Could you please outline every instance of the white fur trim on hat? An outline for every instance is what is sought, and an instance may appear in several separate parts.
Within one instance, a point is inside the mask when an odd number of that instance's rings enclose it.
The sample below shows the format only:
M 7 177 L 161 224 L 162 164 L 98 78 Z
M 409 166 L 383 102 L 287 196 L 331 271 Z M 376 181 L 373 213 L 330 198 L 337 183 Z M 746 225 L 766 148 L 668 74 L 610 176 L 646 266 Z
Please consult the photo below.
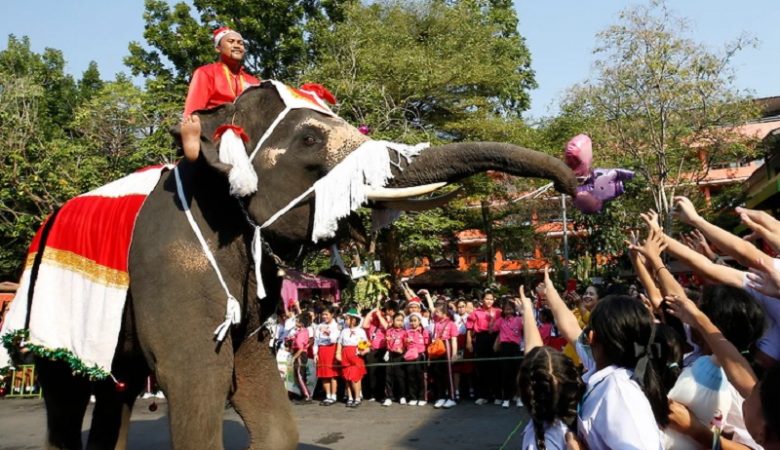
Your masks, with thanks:
M 215 47 L 219 48 L 219 44 L 222 38 L 226 36 L 227 34 L 234 33 L 238 34 L 240 37 L 240 33 L 232 29 L 225 27 L 223 27 L 214 34 L 214 43 Z

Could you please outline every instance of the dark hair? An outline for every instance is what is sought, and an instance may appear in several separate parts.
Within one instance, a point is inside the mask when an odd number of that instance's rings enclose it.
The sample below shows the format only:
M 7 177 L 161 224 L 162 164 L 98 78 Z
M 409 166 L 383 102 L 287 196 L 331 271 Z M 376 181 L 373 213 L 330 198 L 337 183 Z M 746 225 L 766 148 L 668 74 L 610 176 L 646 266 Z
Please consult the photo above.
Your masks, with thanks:
M 324 305 L 321 311 L 321 313 L 323 312 L 327 312 L 335 316 L 336 314 L 335 312 L 336 310 L 335 306 L 331 305 L 333 304 L 327 304 L 325 305 Z
M 449 309 L 445 303 L 441 303 L 434 305 L 434 312 L 438 312 L 444 315 L 451 320 L 453 318 L 451 313 Z
M 406 316 L 402 313 L 400 312 L 398 312 L 393 315 L 393 320 L 394 322 L 396 318 L 400 317 L 404 319 L 405 319 Z
M 766 422 L 766 431 L 770 438 L 776 439 L 780 438 L 780 364 L 767 369 L 758 387 L 759 391 L 759 396 L 761 403 L 762 413 Z
M 501 314 L 502 317 L 504 317 L 504 310 L 507 306 L 511 306 L 513 311 L 512 315 L 516 315 L 517 313 L 517 308 L 514 302 L 508 299 L 506 299 L 503 304 L 501 308 L 502 309 Z
M 551 310 L 547 308 L 541 308 L 539 311 L 539 318 L 540 322 L 545 323 L 550 323 L 554 322 L 554 316 Z
M 734 346 L 741 352 L 749 351 L 754 343 L 763 335 L 765 323 L 765 315 L 764 311 L 755 299 L 743 289 L 722 284 L 705 285 L 700 302 L 699 308 Z
M 683 345 L 684 339 L 676 329 L 666 324 L 656 324 L 656 333 L 655 342 L 659 344 L 660 348 L 660 356 L 651 360 L 660 375 L 663 392 L 667 394 L 675 384 L 682 370 L 683 350 Z
M 631 297 L 610 295 L 602 298 L 592 311 L 589 325 L 596 335 L 592 345 L 601 347 L 607 363 L 632 370 L 635 370 L 640 359 L 635 350 L 635 344 L 644 347 L 649 347 L 651 335 L 655 326 L 652 316 L 642 303 Z M 647 365 L 642 378 L 638 381 L 651 407 L 658 426 L 662 427 L 668 424 L 669 406 L 667 396 L 663 389 L 661 377 L 657 369 L 658 364 L 653 362 Z
M 311 326 L 311 316 L 308 310 L 306 310 L 298 314 L 298 315 L 296 320 L 299 321 L 304 328 L 309 326 L 310 324 Z
M 391 311 L 395 313 L 399 312 L 399 304 L 397 301 L 393 300 L 389 300 L 384 303 L 383 309 L 387 312 Z
M 520 397 L 527 407 L 533 424 L 537 447 L 541 450 L 546 450 L 544 426 L 559 419 L 570 428 L 573 428 L 577 417 L 577 407 L 584 392 L 584 385 L 572 360 L 557 350 L 545 346 L 541 346 L 533 349 L 526 355 L 520 368 L 518 379 Z

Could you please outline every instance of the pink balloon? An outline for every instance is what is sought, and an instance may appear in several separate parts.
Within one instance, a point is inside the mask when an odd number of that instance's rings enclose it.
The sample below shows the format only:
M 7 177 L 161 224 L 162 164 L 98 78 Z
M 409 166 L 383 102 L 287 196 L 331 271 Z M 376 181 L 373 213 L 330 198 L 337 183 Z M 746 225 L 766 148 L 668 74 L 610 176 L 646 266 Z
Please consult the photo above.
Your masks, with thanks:
M 586 177 L 589 175 L 593 159 L 592 150 L 592 143 L 590 138 L 584 134 L 579 134 L 571 139 L 566 145 L 564 158 L 566 163 L 574 172 L 577 177 Z

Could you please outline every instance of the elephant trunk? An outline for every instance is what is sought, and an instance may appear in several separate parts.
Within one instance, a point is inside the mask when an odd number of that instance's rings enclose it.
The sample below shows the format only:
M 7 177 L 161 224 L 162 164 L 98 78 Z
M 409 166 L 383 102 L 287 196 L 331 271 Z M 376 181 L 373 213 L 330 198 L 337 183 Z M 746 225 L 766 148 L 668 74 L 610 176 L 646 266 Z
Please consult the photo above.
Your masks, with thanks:
M 577 181 L 571 169 L 561 160 L 540 152 L 505 143 L 485 142 L 469 142 L 448 144 L 430 148 L 424 151 L 408 166 L 389 183 L 388 188 L 400 188 L 444 182 L 455 182 L 472 175 L 490 170 L 502 172 L 517 176 L 550 179 L 559 192 L 574 195 Z

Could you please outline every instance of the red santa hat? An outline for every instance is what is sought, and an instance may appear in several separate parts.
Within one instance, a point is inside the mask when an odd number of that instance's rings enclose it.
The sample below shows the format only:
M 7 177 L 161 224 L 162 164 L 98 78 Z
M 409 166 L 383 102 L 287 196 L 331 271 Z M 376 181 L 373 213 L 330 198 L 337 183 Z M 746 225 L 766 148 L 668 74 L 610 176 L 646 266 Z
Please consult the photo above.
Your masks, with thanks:
M 228 27 L 224 26 L 213 31 L 213 35 L 214 43 L 215 47 L 218 47 L 221 39 L 230 33 L 237 33 L 240 37 L 240 33 Z

